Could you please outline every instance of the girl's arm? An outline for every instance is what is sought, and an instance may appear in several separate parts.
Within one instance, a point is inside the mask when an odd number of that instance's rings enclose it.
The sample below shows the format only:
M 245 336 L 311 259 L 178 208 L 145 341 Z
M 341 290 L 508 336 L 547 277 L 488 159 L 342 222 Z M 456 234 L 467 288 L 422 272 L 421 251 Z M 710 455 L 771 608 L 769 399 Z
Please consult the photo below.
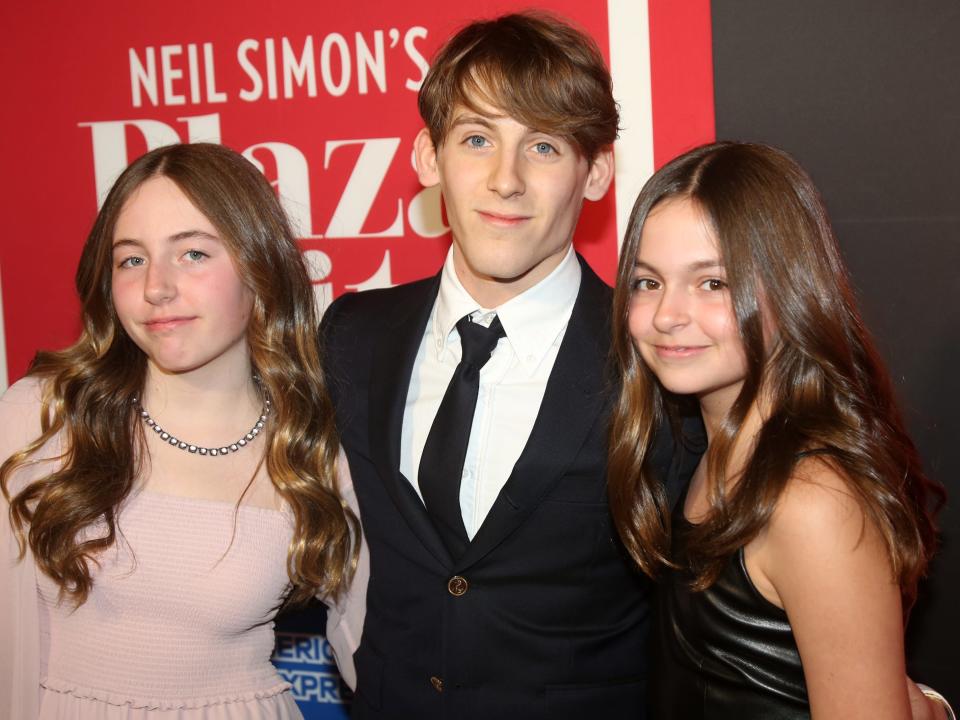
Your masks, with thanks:
M 8 501 L 0 495 L 0 717 L 31 720 L 39 714 L 39 678 L 43 654 L 40 642 L 36 569 L 29 548 L 25 557 L 18 562 L 19 549 L 10 522 Z M 17 383 L 0 398 L 0 463 L 40 434 L 39 417 L 39 383 L 32 378 Z M 14 475 L 8 489 L 12 497 L 23 484 L 23 472 Z
M 327 615 L 326 637 L 333 649 L 341 676 L 351 689 L 356 689 L 356 673 L 353 660 L 353 655 L 360 643 L 366 608 L 366 593 L 370 575 L 369 554 L 365 539 L 361 536 L 354 541 L 360 543 L 360 552 L 356 572 L 347 593 L 335 604 L 328 599 L 320 598 L 328 604 Z M 338 477 L 341 495 L 358 519 L 360 511 L 345 454 L 341 451 L 338 466 Z
M 901 591 L 893 576 L 887 550 L 879 531 L 864 514 L 846 482 L 822 460 L 812 459 L 803 462 L 778 502 L 777 509 L 763 534 L 747 547 L 747 565 L 760 591 L 785 609 L 796 638 L 808 689 L 812 716 L 815 720 L 910 719 L 911 711 L 905 680 Z

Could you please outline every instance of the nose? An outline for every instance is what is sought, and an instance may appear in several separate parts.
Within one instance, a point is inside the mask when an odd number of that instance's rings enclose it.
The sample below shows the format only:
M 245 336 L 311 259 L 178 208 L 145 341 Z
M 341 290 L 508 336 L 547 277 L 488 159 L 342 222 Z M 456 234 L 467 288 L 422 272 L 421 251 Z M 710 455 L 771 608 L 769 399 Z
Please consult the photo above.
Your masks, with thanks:
M 690 322 L 690 308 L 691 298 L 683 287 L 667 288 L 663 291 L 653 319 L 653 324 L 656 330 L 663 333 L 669 333 L 684 326 Z
M 165 266 L 163 262 L 152 262 L 147 265 L 145 276 L 144 295 L 147 302 L 154 304 L 163 304 L 173 299 L 177 293 L 176 283 L 173 269 Z
M 488 180 L 488 188 L 504 198 L 522 194 L 525 190 L 522 163 L 514 152 L 506 151 L 501 151 L 494 156 Z

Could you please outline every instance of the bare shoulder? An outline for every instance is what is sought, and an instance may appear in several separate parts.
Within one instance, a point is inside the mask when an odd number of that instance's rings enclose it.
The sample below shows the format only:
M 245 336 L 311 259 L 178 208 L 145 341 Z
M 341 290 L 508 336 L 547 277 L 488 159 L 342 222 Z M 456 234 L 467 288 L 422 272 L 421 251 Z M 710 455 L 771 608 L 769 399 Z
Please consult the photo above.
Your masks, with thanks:
M 0 463 L 41 435 L 40 413 L 45 381 L 34 376 L 28 376 L 11 385 L 0 398 Z
M 910 717 L 904 677 L 902 610 L 900 588 L 893 574 L 889 550 L 879 529 L 861 502 L 852 482 L 822 457 L 804 458 L 790 478 L 765 529 L 755 558 L 779 605 L 786 611 L 802 660 L 813 717 L 848 718 Z
M 6 409 L 7 407 L 14 408 L 26 406 L 33 406 L 39 409 L 44 388 L 45 381 L 37 376 L 27 376 L 22 378 L 9 387 L 0 398 L 0 407 Z
M 868 587 L 878 583 L 896 590 L 889 552 L 880 530 L 865 510 L 851 482 L 826 459 L 811 457 L 801 461 L 778 499 L 775 511 L 759 536 L 748 545 L 746 556 L 748 571 L 759 591 L 770 600 L 781 607 L 788 607 L 791 599 L 806 598 L 815 604 L 826 599 L 817 592 L 847 586 L 854 590 L 857 582 L 866 582 Z
M 851 482 L 826 460 L 818 457 L 808 457 L 799 463 L 781 495 L 767 529 L 769 541 L 779 546 L 784 543 L 792 547 L 798 538 L 804 541 L 798 546 L 799 551 L 808 553 L 819 547 L 823 550 L 834 551 L 841 549 L 852 551 L 861 543 L 879 540 L 879 534 L 867 516 Z
M 40 421 L 40 412 L 44 390 L 45 381 L 35 376 L 28 376 L 19 380 L 7 389 L 0 398 L 0 434 L 20 436 L 33 431 L 33 436 L 39 435 Z

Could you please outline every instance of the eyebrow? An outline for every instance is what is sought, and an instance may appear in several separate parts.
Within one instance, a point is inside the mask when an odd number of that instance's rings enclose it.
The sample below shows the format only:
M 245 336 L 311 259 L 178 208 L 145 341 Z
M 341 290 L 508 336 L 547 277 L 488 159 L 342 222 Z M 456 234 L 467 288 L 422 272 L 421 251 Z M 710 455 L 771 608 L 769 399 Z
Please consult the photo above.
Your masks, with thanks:
M 451 121 L 448 132 L 459 126 L 466 125 L 479 125 L 490 130 L 494 130 L 494 125 L 493 121 L 510 117 L 505 114 L 480 115 L 463 113 L 459 115 Z M 550 137 L 557 141 L 565 142 L 569 142 L 568 139 L 554 131 L 527 127 L 527 135 L 542 135 Z
M 506 116 L 496 116 L 486 117 L 478 115 L 466 114 L 462 114 L 454 118 L 450 125 L 451 129 L 463 125 L 469 125 L 474 124 L 489 128 L 493 127 L 491 120 L 495 119 L 499 119 Z
M 172 235 L 166 239 L 170 242 L 175 242 L 183 240 L 198 238 L 199 239 L 205 239 L 219 242 L 220 238 L 205 231 L 197 229 L 191 229 L 179 232 Z M 124 238 L 114 241 L 112 248 L 131 245 L 142 246 L 141 242 L 136 239 Z
M 725 265 L 720 261 L 715 259 L 703 260 L 695 261 L 687 265 L 685 269 L 693 272 L 706 269 L 716 268 L 723 269 Z M 658 272 L 656 268 L 648 263 L 640 260 L 635 260 L 633 265 L 635 269 L 646 269 L 651 271 Z

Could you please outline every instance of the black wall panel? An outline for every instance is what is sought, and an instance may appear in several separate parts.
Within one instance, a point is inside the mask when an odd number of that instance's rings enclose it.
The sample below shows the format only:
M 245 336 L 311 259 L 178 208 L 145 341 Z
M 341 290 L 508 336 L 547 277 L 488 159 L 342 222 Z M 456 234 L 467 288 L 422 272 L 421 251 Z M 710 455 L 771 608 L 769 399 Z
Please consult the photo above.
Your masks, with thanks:
M 768 142 L 792 152 L 814 177 L 825 198 L 869 324 L 897 382 L 905 413 L 929 473 L 947 486 L 951 499 L 940 517 L 944 542 L 908 627 L 908 661 L 911 674 L 960 704 L 960 415 L 960 175 L 960 3 L 956 0 L 803 0 L 714 0 L 712 6 L 717 138 Z

